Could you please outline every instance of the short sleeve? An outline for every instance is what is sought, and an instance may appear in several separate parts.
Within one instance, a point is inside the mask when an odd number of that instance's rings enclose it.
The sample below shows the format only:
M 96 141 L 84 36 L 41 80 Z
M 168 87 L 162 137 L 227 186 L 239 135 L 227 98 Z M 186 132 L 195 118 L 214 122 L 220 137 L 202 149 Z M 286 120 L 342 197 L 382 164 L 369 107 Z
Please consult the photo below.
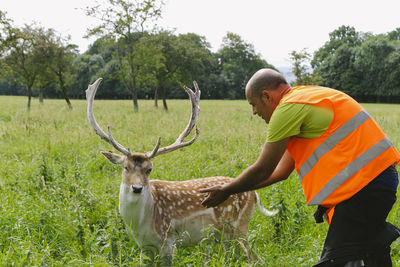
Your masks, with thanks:
M 268 129 L 267 142 L 276 142 L 285 138 L 293 136 L 310 139 L 319 137 L 327 130 L 333 118 L 333 110 L 321 107 L 319 107 L 307 104 L 297 103 L 286 103 L 278 106 L 274 111 L 271 117 Z
M 271 117 L 268 127 L 267 142 L 276 142 L 285 138 L 298 135 L 301 131 L 301 127 L 303 122 L 306 117 L 309 110 L 310 106 L 305 104 L 291 103 L 286 103 L 278 106 L 274 111 Z

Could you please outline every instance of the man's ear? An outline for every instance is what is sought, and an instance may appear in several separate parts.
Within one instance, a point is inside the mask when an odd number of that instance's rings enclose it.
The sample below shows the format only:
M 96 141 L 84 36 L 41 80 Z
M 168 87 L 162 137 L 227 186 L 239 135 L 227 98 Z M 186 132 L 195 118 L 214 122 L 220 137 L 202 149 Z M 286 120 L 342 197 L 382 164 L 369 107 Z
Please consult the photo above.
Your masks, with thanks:
M 262 92 L 262 96 L 261 94 L 263 100 L 266 101 L 268 101 L 269 102 L 271 98 L 271 95 L 269 91 L 267 90 L 263 90 Z
M 124 160 L 124 156 L 119 155 L 111 152 L 111 151 L 106 152 L 102 151 L 101 153 L 111 162 L 114 164 L 122 164 Z

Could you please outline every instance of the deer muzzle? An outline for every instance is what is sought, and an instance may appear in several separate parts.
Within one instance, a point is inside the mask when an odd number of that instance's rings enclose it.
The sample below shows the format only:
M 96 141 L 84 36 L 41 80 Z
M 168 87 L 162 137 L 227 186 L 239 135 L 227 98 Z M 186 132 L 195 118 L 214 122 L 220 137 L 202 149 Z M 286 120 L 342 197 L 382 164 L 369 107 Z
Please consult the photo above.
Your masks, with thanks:
M 131 186 L 133 193 L 140 194 L 142 192 L 143 188 L 143 186 L 137 186 L 133 185 Z

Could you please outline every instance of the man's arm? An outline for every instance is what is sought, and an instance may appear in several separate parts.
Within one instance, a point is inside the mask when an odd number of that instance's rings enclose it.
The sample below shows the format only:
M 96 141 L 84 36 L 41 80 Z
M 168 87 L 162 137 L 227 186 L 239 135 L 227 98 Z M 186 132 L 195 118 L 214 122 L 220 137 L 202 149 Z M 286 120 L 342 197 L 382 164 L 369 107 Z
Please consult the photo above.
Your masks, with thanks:
M 271 143 L 265 143 L 261 153 L 255 163 L 246 169 L 235 179 L 230 183 L 224 185 L 216 186 L 200 190 L 200 192 L 210 192 L 209 196 L 202 202 L 202 205 L 208 207 L 214 207 L 226 200 L 231 195 L 237 193 L 253 190 L 259 188 L 268 184 L 269 177 L 273 178 L 276 183 L 279 178 L 275 175 L 271 176 L 276 168 L 285 152 L 290 138 L 286 138 L 279 141 Z M 293 162 L 291 163 L 285 163 L 279 164 L 283 169 L 283 167 L 294 166 Z M 290 171 L 286 170 L 281 172 L 285 174 L 292 171 L 294 167 L 292 167 Z M 285 155 L 286 160 L 291 156 Z M 275 174 L 278 175 L 280 172 Z
M 287 179 L 294 169 L 295 165 L 295 163 L 289 152 L 286 150 L 285 152 L 274 171 L 269 178 L 265 180 L 253 188 L 253 190 L 254 190 L 265 187 L 280 181 Z

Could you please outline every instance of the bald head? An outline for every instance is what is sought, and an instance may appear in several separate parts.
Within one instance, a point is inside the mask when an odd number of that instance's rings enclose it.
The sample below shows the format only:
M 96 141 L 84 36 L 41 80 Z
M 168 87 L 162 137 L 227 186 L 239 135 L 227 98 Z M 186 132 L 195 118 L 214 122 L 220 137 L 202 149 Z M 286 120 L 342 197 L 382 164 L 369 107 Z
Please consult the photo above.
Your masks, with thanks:
M 246 90 L 250 90 L 251 94 L 251 95 L 255 96 L 260 95 L 263 90 L 275 90 L 279 88 L 281 84 L 289 85 L 283 75 L 278 72 L 274 70 L 265 68 L 266 69 L 261 69 L 259 70 L 251 77 L 246 86 Z

